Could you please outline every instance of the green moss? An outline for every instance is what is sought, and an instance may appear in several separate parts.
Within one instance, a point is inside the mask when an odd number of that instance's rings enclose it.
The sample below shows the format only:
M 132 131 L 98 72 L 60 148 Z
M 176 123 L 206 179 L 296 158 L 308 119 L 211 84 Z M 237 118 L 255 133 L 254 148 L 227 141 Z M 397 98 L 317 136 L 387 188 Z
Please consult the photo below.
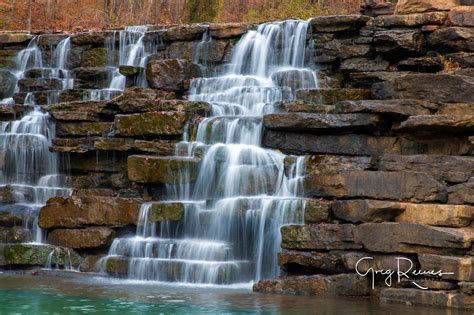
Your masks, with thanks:
M 107 50 L 108 49 L 102 48 L 96 48 L 88 50 L 84 51 L 83 67 L 103 67 L 107 66 L 108 61 Z
M 178 221 L 182 219 L 184 215 L 184 205 L 181 203 L 153 203 L 149 213 L 149 221 L 153 222 L 172 221 Z

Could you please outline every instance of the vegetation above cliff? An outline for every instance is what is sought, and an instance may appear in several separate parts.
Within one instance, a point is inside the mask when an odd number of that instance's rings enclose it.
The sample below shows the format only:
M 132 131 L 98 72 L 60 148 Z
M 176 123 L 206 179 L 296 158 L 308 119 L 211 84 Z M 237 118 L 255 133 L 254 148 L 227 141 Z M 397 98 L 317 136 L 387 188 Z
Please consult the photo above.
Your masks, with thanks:
M 253 22 L 291 18 L 300 18 L 305 19 L 312 16 L 353 13 L 358 11 L 361 0 L 290 0 L 284 1 L 260 0 L 109 0 L 0 0 L 0 30 L 28 29 L 31 16 L 31 30 L 63 30 L 96 29 L 115 27 L 126 25 L 198 22 L 234 22 L 249 21 Z

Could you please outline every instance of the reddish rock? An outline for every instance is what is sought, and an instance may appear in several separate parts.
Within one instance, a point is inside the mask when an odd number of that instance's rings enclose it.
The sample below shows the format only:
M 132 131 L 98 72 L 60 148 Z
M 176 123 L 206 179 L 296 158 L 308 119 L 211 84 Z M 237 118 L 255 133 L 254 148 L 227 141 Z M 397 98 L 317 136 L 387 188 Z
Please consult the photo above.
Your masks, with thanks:
M 48 243 L 59 246 L 69 247 L 76 249 L 97 248 L 109 246 L 115 237 L 115 233 L 114 230 L 104 227 L 90 227 L 92 228 L 78 229 L 57 229 L 48 233 Z

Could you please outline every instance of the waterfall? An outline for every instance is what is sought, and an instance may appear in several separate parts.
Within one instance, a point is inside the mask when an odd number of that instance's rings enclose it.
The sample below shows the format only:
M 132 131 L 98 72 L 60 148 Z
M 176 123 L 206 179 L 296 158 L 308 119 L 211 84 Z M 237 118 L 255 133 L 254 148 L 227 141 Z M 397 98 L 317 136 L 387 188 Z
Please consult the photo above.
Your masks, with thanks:
M 119 44 L 119 65 L 130 66 L 145 68 L 147 59 L 151 53 L 145 49 L 144 39 L 145 35 L 148 30 L 148 26 L 127 26 L 124 31 L 120 31 Z M 126 77 L 119 73 L 119 69 L 114 69 L 113 76 L 109 88 L 113 90 L 119 90 L 123 91 L 125 89 L 126 81 Z M 146 87 L 147 83 L 143 70 L 137 79 L 136 85 Z M 153 53 L 155 49 L 151 48 Z M 114 45 L 112 49 L 116 49 Z
M 55 196 L 67 196 L 71 193 L 70 189 L 64 188 L 66 183 L 64 175 L 59 174 L 57 153 L 48 152 L 55 135 L 55 127 L 48 114 L 43 112 L 35 103 L 34 94 L 30 92 L 25 98 L 25 105 L 30 105 L 34 109 L 19 120 L 1 123 L 0 136 L 0 150 L 4 159 L 0 173 L 0 185 L 11 187 L 15 193 L 16 204 L 4 208 L 22 215 L 24 219 L 24 228 L 32 231 L 31 241 L 44 242 L 44 236 L 37 223 L 38 211 L 49 199 Z M 50 62 L 51 68 L 43 67 L 43 54 L 38 44 L 39 37 L 35 37 L 24 50 L 20 51 L 16 59 L 16 67 L 13 71 L 19 80 L 23 78 L 27 70 L 34 68 L 41 70 L 41 76 L 38 80 L 47 79 L 61 79 L 63 83 L 63 89 L 72 88 L 73 81 L 67 69 L 68 56 L 71 46 L 69 37 L 59 43 L 54 50 Z M 48 91 L 48 104 L 56 103 L 61 91 Z M 18 83 L 15 91 L 19 92 Z
M 317 87 L 316 75 L 312 70 L 305 68 L 306 38 L 309 22 L 291 20 L 283 22 L 261 24 L 257 30 L 247 32 L 234 49 L 231 62 L 224 73 L 213 77 L 192 79 L 189 100 L 204 101 L 211 103 L 211 116 L 201 121 L 195 134 L 187 133 L 175 152 L 188 152 L 180 158 L 191 158 L 198 154 L 201 159 L 197 180 L 191 184 L 189 170 L 183 169 L 177 184 L 166 186 L 165 201 L 171 203 L 178 202 L 184 204 L 184 219 L 179 222 L 165 222 L 160 224 L 149 222 L 149 213 L 153 203 L 142 204 L 136 236 L 115 239 L 103 266 L 111 259 L 128 261 L 128 278 L 136 279 L 203 284 L 226 284 L 245 283 L 278 276 L 280 272 L 277 262 L 277 254 L 280 250 L 280 229 L 282 225 L 303 223 L 305 200 L 295 197 L 301 188 L 304 166 L 304 157 L 293 158 L 285 173 L 285 155 L 279 152 L 261 148 L 262 118 L 264 114 L 272 112 L 274 102 L 293 99 L 295 90 L 302 87 Z M 209 41 L 205 36 L 202 42 Z

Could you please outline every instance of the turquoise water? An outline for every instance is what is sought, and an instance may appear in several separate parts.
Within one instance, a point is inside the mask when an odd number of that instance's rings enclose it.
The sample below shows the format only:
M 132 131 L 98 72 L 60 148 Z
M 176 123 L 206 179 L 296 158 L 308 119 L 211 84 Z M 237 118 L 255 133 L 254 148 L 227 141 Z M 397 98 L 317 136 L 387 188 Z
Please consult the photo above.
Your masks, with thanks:
M 250 285 L 232 288 L 212 287 L 192 287 L 169 285 L 160 283 L 134 282 L 104 278 L 73 273 L 41 273 L 36 276 L 29 274 L 0 274 L 0 315 L 21 314 L 161 314 L 326 314 L 330 315 L 361 314 L 382 314 L 386 315 L 397 314 L 411 315 L 466 314 L 461 312 L 430 308 L 408 306 L 393 304 L 380 305 L 364 299 L 332 298 L 256 294 L 249 289 Z

